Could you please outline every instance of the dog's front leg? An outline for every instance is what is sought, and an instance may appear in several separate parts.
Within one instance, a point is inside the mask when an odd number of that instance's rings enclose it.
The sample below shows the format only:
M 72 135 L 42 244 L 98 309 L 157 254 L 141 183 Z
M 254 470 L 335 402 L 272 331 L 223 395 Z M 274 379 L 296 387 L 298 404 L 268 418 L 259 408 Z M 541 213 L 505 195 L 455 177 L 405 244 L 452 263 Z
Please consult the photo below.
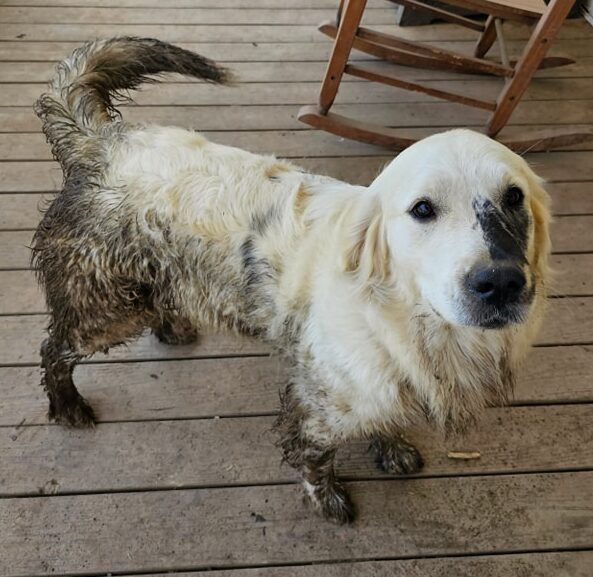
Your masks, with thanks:
M 351 523 L 354 518 L 354 508 L 347 491 L 340 482 L 336 479 L 334 469 L 334 460 L 337 449 L 326 449 L 311 444 L 304 447 L 300 458 L 302 463 L 300 469 L 303 479 L 303 484 L 308 498 L 316 510 L 326 518 L 339 524 Z
M 339 524 L 350 523 L 354 518 L 354 509 L 347 491 L 336 478 L 334 470 L 334 460 L 338 445 L 326 431 L 322 434 L 318 414 L 314 419 L 298 400 L 289 386 L 283 403 L 281 414 L 277 422 L 276 427 L 281 436 L 279 444 L 283 451 L 284 459 L 301 474 L 305 491 L 308 499 L 317 511 L 327 519 Z
M 394 434 L 393 436 L 385 437 L 375 437 L 371 443 L 370 449 L 375 455 L 375 461 L 378 467 L 385 472 L 398 475 L 413 474 L 421 470 L 423 466 L 423 460 L 419 452 L 415 447 L 405 440 L 401 434 Z

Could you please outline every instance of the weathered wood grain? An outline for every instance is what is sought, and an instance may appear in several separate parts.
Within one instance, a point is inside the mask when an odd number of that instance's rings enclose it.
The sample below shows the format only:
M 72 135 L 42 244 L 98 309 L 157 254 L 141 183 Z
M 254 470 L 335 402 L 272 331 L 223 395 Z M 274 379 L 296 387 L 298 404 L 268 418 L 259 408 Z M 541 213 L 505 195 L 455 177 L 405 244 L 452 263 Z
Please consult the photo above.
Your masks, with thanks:
M 148 90 L 133 93 L 135 102 L 142 105 L 246 105 L 244 103 L 297 105 L 314 102 L 320 82 L 308 82 L 245 83 L 239 86 L 216 86 L 193 82 L 164 83 L 155 85 Z M 364 82 L 347 82 L 340 88 L 339 103 L 363 103 L 431 102 L 431 96 Z M 523 100 L 560 100 L 567 99 L 590 100 L 593 96 L 593 85 L 588 78 L 539 78 L 532 83 Z M 492 99 L 500 90 L 499 80 L 486 77 L 479 81 L 464 79 L 462 75 L 460 79 L 426 81 L 427 85 L 443 90 L 449 90 L 475 98 Z M 3 85 L 0 106 L 30 106 L 46 88 L 45 83 L 9 84 Z
M 306 43 L 298 42 L 259 42 L 244 38 L 242 42 L 228 43 L 223 40 L 215 42 L 200 42 L 198 38 L 188 42 L 176 42 L 179 46 L 211 57 L 220 62 L 267 62 L 280 61 L 284 62 L 307 61 L 327 61 L 332 43 L 320 33 L 315 41 Z M 15 62 L 55 62 L 64 58 L 80 45 L 80 41 L 33 41 L 23 42 L 18 40 L 12 41 L 8 40 L 0 43 L 0 61 Z M 554 43 L 553 55 L 577 59 L 591 57 L 593 39 L 589 35 L 574 39 L 566 38 Z M 438 40 L 427 40 L 426 44 L 434 44 L 449 50 L 457 51 L 471 55 L 475 44 L 475 39 L 451 41 Z M 510 55 L 516 57 L 522 50 L 525 42 L 520 40 L 509 40 L 506 45 Z M 359 52 L 352 52 L 350 59 L 368 59 L 369 56 Z
M 242 25 L 234 23 L 230 16 L 228 22 L 219 26 L 197 25 L 165 25 L 99 24 L 92 22 L 81 24 L 5 24 L 0 33 L 0 39 L 11 41 L 20 40 L 24 42 L 37 41 L 85 41 L 89 38 L 128 34 L 157 37 L 163 40 L 175 42 L 215 42 L 245 42 L 245 38 L 255 38 L 259 42 L 320 42 L 321 36 L 314 25 L 277 26 L 273 25 Z M 396 33 L 400 38 L 422 41 L 437 40 L 442 41 L 465 40 L 475 40 L 475 32 L 451 24 L 442 24 L 437 27 L 429 26 L 401 28 L 387 24 L 373 26 L 374 30 L 389 33 Z M 590 30 L 587 23 L 581 20 L 567 20 L 557 38 L 558 42 L 568 39 L 572 40 L 590 37 Z M 514 22 L 507 22 L 505 26 L 505 36 L 510 40 L 525 40 L 531 35 L 530 27 Z M 384 4 L 379 4 L 379 8 L 384 8 Z
M 122 7 L 115 10 L 108 7 L 38 7 L 33 11 L 28 7 L 20 7 L 0 6 L 0 23 L 33 25 L 38 24 L 80 24 L 84 25 L 93 24 L 99 25 L 106 24 L 142 26 L 147 25 L 228 25 L 229 21 L 229 13 L 227 9 L 203 8 L 190 8 L 178 9 L 171 7 L 166 10 L 145 10 L 141 8 L 128 8 Z M 313 28 L 325 19 L 335 17 L 335 8 L 324 8 L 294 9 L 288 5 L 284 10 L 261 8 L 252 8 L 248 10 L 235 10 L 232 16 L 232 25 L 254 25 L 297 26 L 309 25 Z M 365 24 L 383 24 L 393 19 L 393 10 L 386 7 L 370 9 L 365 13 Z
M 79 390 L 95 407 L 99 421 L 124 421 L 211 418 L 219 416 L 275 414 L 279 406 L 279 393 L 288 380 L 285 366 L 277 358 L 263 357 L 241 358 L 157 361 L 114 363 L 83 363 L 76 368 L 75 379 Z M 17 426 L 25 419 L 26 425 L 47 423 L 47 398 L 40 385 L 40 369 L 36 367 L 0 367 L 0 390 L 2 394 L 0 426 Z
M 30 262 L 31 252 L 29 247 L 31 243 L 32 235 L 32 231 L 13 231 L 9 232 L 0 232 L 0 270 L 5 269 L 26 269 L 30 268 Z
M 219 141 L 223 132 L 256 131 L 260 137 L 263 130 L 301 131 L 312 132 L 310 128 L 296 119 L 297 105 L 252 105 L 247 109 L 242 105 L 214 106 L 120 106 L 125 120 L 132 123 L 146 122 L 163 125 L 175 125 L 210 133 L 211 140 Z M 436 131 L 438 127 L 471 126 L 478 127 L 485 122 L 486 114 L 478 109 L 463 109 L 457 104 L 441 101 L 428 103 L 399 103 L 397 107 L 381 104 L 354 104 L 336 105 L 336 110 L 341 113 L 360 118 L 369 118 L 375 121 L 382 119 L 386 124 L 402 127 L 427 126 Z M 570 123 L 575 124 L 593 122 L 593 105 L 587 100 L 554 101 L 554 116 L 549 116 L 550 103 L 546 101 L 536 101 L 520 104 L 509 125 L 536 125 L 543 121 L 559 124 Z M 0 106 L 0 132 L 40 132 L 40 123 L 30 106 Z M 347 154 L 348 148 L 341 145 L 339 153 Z
M 326 63 L 321 57 L 318 61 L 292 61 L 289 66 L 285 61 L 266 62 L 265 67 L 259 62 L 231 62 L 228 66 L 241 84 L 268 82 L 319 82 L 323 77 Z M 55 73 L 55 62 L 0 62 L 0 82 L 5 83 L 36 83 L 47 82 Z M 460 79 L 459 74 L 452 71 L 416 68 L 380 61 L 364 60 L 360 57 L 352 60 L 365 63 L 367 69 L 378 73 L 389 74 L 404 79 L 418 81 L 449 80 Z M 593 58 L 583 57 L 573 64 L 557 68 L 545 68 L 537 72 L 537 78 L 581 78 L 593 76 Z M 173 74 L 162 78 L 163 83 L 197 82 L 180 75 Z M 463 78 L 480 82 L 485 77 L 478 75 L 463 74 Z M 349 74 L 342 79 L 346 82 L 364 82 L 360 79 Z M 211 49 L 207 56 L 213 56 L 219 62 L 223 63 L 226 61 L 216 57 L 216 51 Z
M 47 203 L 52 198 L 53 194 L 42 194 L 34 193 L 32 194 L 0 194 L 0 231 L 11 230 L 19 230 L 32 229 L 36 227 L 40 219 L 40 211 Z
M 92 430 L 74 430 L 56 426 L 27 426 L 30 415 L 23 415 L 24 423 L 14 428 L 0 427 L 0 452 L 3 457 L 3 471 L 0 475 L 0 496 L 72 493 L 274 483 L 298 481 L 295 471 L 282 464 L 273 428 L 274 417 L 233 418 L 101 424 Z M 590 426 L 593 416 L 593 405 L 493 409 L 487 410 L 475 431 L 455 440 L 444 440 L 438 433 L 425 429 L 410 433 L 408 437 L 423 454 L 425 465 L 419 476 L 427 476 L 554 471 L 593 467 L 593 431 Z M 365 442 L 350 443 L 338 453 L 338 474 L 346 479 L 385 478 L 385 474 L 378 470 Z M 481 458 L 473 460 L 452 460 L 446 456 L 451 450 L 478 451 Z M 222 409 L 227 401 L 220 397 L 219 404 Z
M 171 8 L 234 8 L 238 9 L 261 8 L 282 8 L 283 3 L 279 0 L 173 0 L 164 7 L 162 0 L 59 0 L 58 4 L 62 6 L 89 7 L 97 7 L 101 6 L 113 8 L 127 7 L 148 8 L 155 10 L 167 10 Z M 335 0 L 293 0 L 290 5 L 295 8 L 315 8 L 320 7 L 335 8 Z M 11 0 L 5 4 L 11 6 L 56 6 L 56 0 Z M 371 7 L 378 4 L 377 0 L 371 0 L 369 3 Z
M 258 565 L 329 560 L 461 554 L 593 547 L 593 472 L 512 476 L 355 482 L 348 485 L 360 515 L 351 527 L 334 527 L 316 520 L 313 513 L 304 509 L 298 485 L 169 491 L 0 500 L 0 524 L 4 554 L 3 575 L 21 576 L 28 575 L 97 573 L 175 569 Z

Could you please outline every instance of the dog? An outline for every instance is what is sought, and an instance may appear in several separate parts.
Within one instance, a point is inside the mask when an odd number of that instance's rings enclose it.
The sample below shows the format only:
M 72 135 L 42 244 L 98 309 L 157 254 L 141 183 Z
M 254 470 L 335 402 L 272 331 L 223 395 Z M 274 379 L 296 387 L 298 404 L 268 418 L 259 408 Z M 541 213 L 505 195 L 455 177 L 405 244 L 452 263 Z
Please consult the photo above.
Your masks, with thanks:
M 60 64 L 48 90 L 34 106 L 64 175 L 63 189 L 47 209 L 33 239 L 33 263 L 44 288 L 51 319 L 41 351 L 44 387 L 49 398 L 49 419 L 70 426 L 93 426 L 95 414 L 72 383 L 73 368 L 81 359 L 134 339 L 149 327 L 166 344 L 193 342 L 204 327 L 226 329 L 263 338 L 284 355 L 291 369 L 276 427 L 284 459 L 300 473 L 307 496 L 322 516 L 341 524 L 354 519 L 353 503 L 334 473 L 334 457 L 339 446 L 356 437 L 370 440 L 381 468 L 392 474 L 413 474 L 423 466 L 420 454 L 402 435 L 411 424 L 426 420 L 445 432 L 464 430 L 486 406 L 503 403 L 512 391 L 516 370 L 534 338 L 545 308 L 549 252 L 549 198 L 538 178 L 523 159 L 488 137 L 468 130 L 455 130 L 425 138 L 396 157 L 367 188 L 306 172 L 290 163 L 210 142 L 197 132 L 171 127 L 123 123 L 112 102 L 120 95 L 163 72 L 176 72 L 223 85 L 231 75 L 210 60 L 158 40 L 124 37 L 86 43 Z

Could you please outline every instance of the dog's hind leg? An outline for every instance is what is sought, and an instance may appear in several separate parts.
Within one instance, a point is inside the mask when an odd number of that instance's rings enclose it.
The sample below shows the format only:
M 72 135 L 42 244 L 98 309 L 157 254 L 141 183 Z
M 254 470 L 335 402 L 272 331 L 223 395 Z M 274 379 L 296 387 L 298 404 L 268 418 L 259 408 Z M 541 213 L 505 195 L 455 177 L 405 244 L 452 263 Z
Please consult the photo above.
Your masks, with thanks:
M 334 470 L 334 460 L 338 445 L 325 435 L 311 435 L 317 428 L 316 424 L 295 396 L 290 384 L 283 399 L 281 414 L 276 424 L 276 428 L 281 434 L 280 444 L 285 461 L 300 472 L 307 497 L 316 510 L 326 518 L 339 524 L 350 523 L 354 518 L 354 509 L 347 491 L 336 478 Z
M 73 372 L 76 365 L 82 358 L 89 357 L 98 352 L 106 352 L 110 348 L 124 343 L 139 336 L 144 328 L 150 324 L 148 318 L 141 314 L 126 317 L 124 313 L 116 322 L 109 314 L 97 315 L 75 315 L 70 308 L 69 313 L 58 317 L 52 314 L 53 320 L 50 326 L 48 337 L 41 346 L 42 385 L 47 393 L 49 401 L 48 416 L 50 420 L 64 425 L 76 427 L 88 427 L 94 424 L 95 416 L 92 408 L 78 391 L 73 381 Z
M 178 345 L 191 344 L 197 341 L 199 335 L 197 327 L 187 319 L 173 314 L 167 314 L 158 324 L 153 327 L 153 332 L 158 339 L 165 344 L 174 345 Z
M 94 425 L 95 419 L 92 408 L 79 393 L 73 382 L 72 375 L 75 365 L 82 357 L 74 351 L 64 342 L 59 342 L 51 332 L 49 337 L 44 341 L 41 347 L 42 367 L 43 372 L 42 384 L 49 398 L 49 408 L 48 415 L 49 419 L 60 424 L 77 427 L 89 427 Z
M 375 455 L 375 462 L 380 469 L 387 473 L 402 475 L 409 474 L 413 474 L 421 470 L 423 466 L 423 460 L 418 450 L 404 439 L 403 436 L 397 434 L 390 437 L 375 437 L 371 443 L 370 449 Z

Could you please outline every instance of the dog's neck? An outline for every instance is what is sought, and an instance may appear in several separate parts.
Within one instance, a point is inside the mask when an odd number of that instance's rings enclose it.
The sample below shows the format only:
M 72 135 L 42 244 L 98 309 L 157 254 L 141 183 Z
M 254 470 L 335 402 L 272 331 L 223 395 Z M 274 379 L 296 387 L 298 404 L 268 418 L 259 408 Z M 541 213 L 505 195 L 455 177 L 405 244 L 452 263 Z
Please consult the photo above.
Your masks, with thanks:
M 377 304 L 367 303 L 368 328 L 387 353 L 401 380 L 413 394 L 417 406 L 413 408 L 415 413 L 422 413 L 437 427 L 448 432 L 462 431 L 475 420 L 486 406 L 499 405 L 506 402 L 514 387 L 514 376 L 517 358 L 513 351 L 515 341 L 521 328 L 509 328 L 502 330 L 492 330 L 452 326 L 428 308 L 416 314 L 401 314 L 408 309 L 401 303 Z

